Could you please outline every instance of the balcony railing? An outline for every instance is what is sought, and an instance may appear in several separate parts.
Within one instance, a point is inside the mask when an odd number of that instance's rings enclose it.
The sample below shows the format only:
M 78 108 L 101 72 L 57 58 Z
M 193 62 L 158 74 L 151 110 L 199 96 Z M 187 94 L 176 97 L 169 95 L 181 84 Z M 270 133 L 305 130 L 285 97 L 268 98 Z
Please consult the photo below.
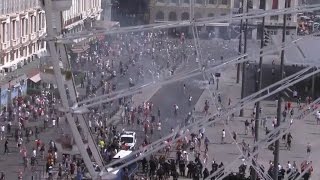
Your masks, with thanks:
M 20 45 L 20 39 L 13 39 L 15 40 L 11 40 L 11 46 L 14 47 L 18 45 L 19 43 Z
M 2 46 L 1 49 L 4 50 L 5 50 L 9 48 L 9 46 L 10 42 L 5 42 L 0 45 Z
M 29 35 L 31 41 L 32 40 L 33 40 L 37 38 L 37 32 L 33 33 Z
M 21 43 L 26 43 L 29 39 L 29 37 L 27 36 L 23 36 L 19 39 L 21 39 Z

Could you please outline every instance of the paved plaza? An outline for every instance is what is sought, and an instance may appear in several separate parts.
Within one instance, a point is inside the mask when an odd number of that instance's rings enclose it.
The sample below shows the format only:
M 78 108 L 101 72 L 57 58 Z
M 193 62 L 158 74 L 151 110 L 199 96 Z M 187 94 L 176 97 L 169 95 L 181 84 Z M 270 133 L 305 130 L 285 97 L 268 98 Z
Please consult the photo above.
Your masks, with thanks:
M 151 114 L 157 114 L 158 108 L 161 113 L 162 131 L 155 130 L 153 134 L 148 136 L 150 143 L 170 133 L 170 131 L 178 126 L 184 126 L 188 113 L 192 113 L 193 117 L 196 121 L 203 117 L 218 113 L 218 109 L 222 105 L 225 109 L 235 104 L 240 100 L 241 84 L 236 83 L 236 65 L 227 65 L 211 73 L 222 73 L 218 81 L 214 77 L 214 84 L 204 80 L 202 75 L 197 76 L 161 86 L 156 84 L 150 87 L 142 89 L 142 92 L 131 97 L 132 101 L 132 107 L 137 107 L 144 103 L 149 102 L 153 104 Z M 239 160 L 241 146 L 240 142 L 244 141 L 252 147 L 253 141 L 253 137 L 250 131 L 245 136 L 245 120 L 252 120 L 253 105 L 245 107 L 244 112 L 244 117 L 239 117 L 239 112 L 235 112 L 235 117 L 231 120 L 224 119 L 211 126 L 205 127 L 205 131 L 204 136 L 210 138 L 209 149 L 206 162 L 204 159 L 204 144 L 200 148 L 200 158 L 203 163 L 204 168 L 211 169 L 211 162 L 215 160 L 218 164 L 222 162 L 226 167 L 235 160 Z M 288 161 L 293 162 L 295 161 L 299 167 L 302 162 L 306 160 L 313 162 L 313 167 L 318 167 L 320 163 L 317 159 L 319 155 L 316 149 L 320 147 L 320 142 L 317 141 L 319 134 L 317 129 L 319 128 L 313 115 L 309 115 L 303 120 L 294 117 L 290 132 L 293 137 L 292 148 L 289 152 L 286 148 L 283 140 L 280 144 L 280 164 L 285 168 Z M 46 160 L 41 157 L 37 157 L 38 163 L 32 172 L 30 167 L 24 168 L 22 156 L 17 147 L 13 135 L 8 135 L 9 145 L 9 153 L 0 156 L 0 167 L 5 174 L 7 178 L 16 179 L 21 172 L 24 179 L 44 179 L 48 176 L 46 172 Z M 107 112 L 115 111 L 114 116 L 108 118 L 107 124 L 116 126 L 118 130 L 136 131 L 137 135 L 137 148 L 142 144 L 145 138 L 145 133 L 142 125 L 132 124 L 128 125 L 122 122 L 122 109 L 114 108 L 120 105 L 115 100 L 112 104 L 108 103 Z M 92 86 L 96 87 L 95 95 L 105 94 L 103 87 L 99 82 L 111 78 L 99 76 L 99 63 L 90 66 L 90 61 L 76 69 L 91 73 L 95 71 L 98 75 L 88 75 L 94 80 L 90 82 L 86 79 L 83 85 L 78 85 L 77 90 L 80 97 L 84 98 L 91 95 L 85 87 Z M 211 43 L 204 40 L 202 50 L 210 61 L 206 63 L 213 64 L 220 60 L 222 56 L 226 59 L 235 56 L 236 52 L 236 41 L 220 41 L 212 40 L 214 49 L 219 49 L 220 46 L 224 48 L 216 53 L 211 53 L 210 48 L 204 45 Z M 262 109 L 259 132 L 260 139 L 265 137 L 265 127 L 262 126 L 264 119 L 267 119 L 265 124 L 268 129 L 273 130 L 272 122 L 276 114 L 276 102 L 271 97 L 261 102 Z M 128 88 L 128 78 L 135 77 L 140 65 L 143 64 L 145 68 L 153 69 L 152 62 L 147 55 L 139 61 L 137 66 L 133 66 L 129 70 L 126 75 L 117 77 L 106 81 L 112 84 L 117 84 L 117 91 Z M 58 139 L 57 134 L 68 133 L 69 126 L 63 120 L 59 125 L 60 127 L 50 127 L 45 130 L 41 130 L 39 135 L 43 142 L 47 142 Z M 197 68 L 198 63 L 194 62 L 195 55 L 190 53 L 188 62 L 181 63 L 175 71 L 178 75 Z M 272 151 L 267 149 L 267 147 L 263 147 L 259 153 L 258 162 L 268 169 L 270 161 L 273 161 Z M 25 143 L 30 155 L 37 139 L 31 135 L 30 142 Z M 248 94 L 252 93 L 252 84 L 253 74 L 247 76 L 249 84 L 245 89 Z M 31 128 L 42 127 L 44 122 L 30 122 L 25 126 Z M 152 81 L 153 77 L 146 74 L 146 77 L 137 81 L 137 85 Z M 170 150 L 168 158 L 175 159 L 177 150 L 173 146 Z M 320 179 L 320 174 L 318 168 L 314 168 L 312 179 Z M 206 116 L 203 110 L 206 100 L 209 104 L 209 114 Z M 225 142 L 221 144 L 221 137 L 222 129 L 226 129 L 226 135 Z M 306 148 L 309 142 L 312 147 L 311 155 L 307 155 Z M 232 134 L 234 131 L 237 135 L 237 143 L 233 143 Z M 58 177 L 58 166 L 54 166 L 54 177 Z M 1 140 L 0 152 L 4 152 L 4 140 Z M 297 104 L 293 103 L 295 114 L 299 114 Z M 174 105 L 178 105 L 179 109 L 177 115 L 174 114 Z M 121 65 L 115 61 L 113 68 L 118 69 Z M 188 150 L 189 158 L 193 159 L 194 154 Z M 233 171 L 238 171 L 238 165 L 230 168 Z M 100 106 L 98 111 L 102 113 L 106 110 Z M 218 94 L 221 98 L 221 105 L 217 101 Z M 62 154 L 58 154 L 59 162 L 62 158 Z M 127 59 L 123 57 L 122 61 L 126 63 Z M 92 133 L 94 137 L 99 136 L 95 133 Z M 254 42 L 249 45 L 255 47 Z M 162 69 L 162 73 L 165 73 L 166 69 Z M 187 100 L 192 97 L 191 103 Z M 216 95 L 212 99 L 212 94 Z M 186 177 L 182 177 L 178 179 L 183 179 Z

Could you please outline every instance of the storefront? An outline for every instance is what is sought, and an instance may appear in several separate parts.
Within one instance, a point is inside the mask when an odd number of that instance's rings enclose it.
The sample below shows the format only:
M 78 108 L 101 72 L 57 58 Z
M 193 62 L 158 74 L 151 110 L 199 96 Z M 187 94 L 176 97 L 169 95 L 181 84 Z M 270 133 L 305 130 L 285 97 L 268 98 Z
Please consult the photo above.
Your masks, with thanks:
M 4 84 L 0 85 L 0 95 L 1 93 L 0 106 L 2 107 L 6 107 L 8 104 L 10 102 L 15 98 L 19 97 L 24 96 L 27 94 L 27 76 L 25 75 L 21 75 L 21 76 L 14 78 L 5 80 L 7 81 L 2 83 Z

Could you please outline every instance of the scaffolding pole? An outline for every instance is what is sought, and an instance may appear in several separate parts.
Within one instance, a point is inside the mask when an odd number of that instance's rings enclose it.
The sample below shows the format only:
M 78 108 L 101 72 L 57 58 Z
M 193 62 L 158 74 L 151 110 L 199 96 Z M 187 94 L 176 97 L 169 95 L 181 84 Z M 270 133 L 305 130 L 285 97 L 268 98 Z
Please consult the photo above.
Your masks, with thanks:
M 240 22 L 240 30 L 239 41 L 238 50 L 240 56 L 242 52 L 242 37 L 243 23 L 243 19 L 241 19 Z M 240 77 L 241 65 L 239 62 L 237 65 L 237 74 L 236 83 L 239 83 L 240 81 Z M 244 0 L 241 0 L 241 6 L 239 10 L 239 13 L 243 13 L 243 6 Z
M 49 41 L 48 43 L 51 57 L 50 58 L 53 65 L 54 75 L 57 81 L 57 84 L 59 92 L 62 102 L 63 108 L 68 109 L 69 109 L 69 105 L 66 90 L 64 84 L 64 78 L 61 72 L 61 70 L 59 62 L 60 62 L 56 46 L 56 43 L 53 41 Z M 85 147 L 80 134 L 77 128 L 77 126 L 72 115 L 70 111 L 69 111 L 65 113 L 67 120 L 67 121 L 69 125 L 74 139 L 82 157 L 90 174 L 92 179 L 96 178 L 97 174 L 95 171 L 90 158 L 85 148 L 82 147 Z M 53 10 L 52 1 L 50 0 L 45 0 L 43 5 L 44 5 L 46 20 L 46 25 L 47 35 L 49 39 L 52 38 L 52 39 L 57 35 L 54 31 L 53 26 Z
M 278 139 L 275 143 L 274 155 L 274 159 L 273 176 L 274 180 L 278 180 L 278 174 L 279 152 L 279 141 Z M 278 99 L 277 108 L 277 120 L 276 127 L 280 126 L 281 122 L 282 110 L 282 91 L 279 91 L 277 99 Z M 285 54 L 284 48 L 281 52 L 280 72 L 280 75 L 281 81 L 284 77 L 284 52 Z M 282 39 L 282 43 L 285 43 L 286 33 L 286 20 L 287 16 L 285 13 L 283 16 Z M 286 9 L 288 5 L 288 1 L 286 0 L 285 0 L 285 7 Z
M 247 62 L 246 61 L 242 63 L 242 77 L 241 94 L 241 99 L 243 99 L 245 95 L 245 91 L 246 75 L 246 66 Z M 248 53 L 247 52 L 247 36 L 248 32 L 247 34 L 248 26 L 248 18 L 245 19 L 244 36 L 244 54 Z M 250 12 L 249 11 L 249 0 L 246 0 L 246 13 Z M 244 109 L 242 108 L 240 111 L 240 117 L 243 117 L 244 113 Z M 247 57 L 243 57 L 246 59 L 247 59 Z
M 256 103 L 256 108 L 255 115 L 256 113 L 255 120 L 255 135 L 254 139 L 256 143 L 259 139 L 259 131 L 260 107 L 260 101 L 259 101 L 257 102 Z M 256 86 L 256 92 L 260 91 L 262 86 L 262 68 L 263 56 L 260 56 L 259 62 L 259 66 L 257 71 L 258 74 Z M 261 30 L 260 39 L 261 39 L 260 48 L 260 54 L 263 54 L 264 40 L 264 35 L 265 21 L 265 17 L 262 18 Z M 265 1 L 261 0 L 260 1 L 260 6 L 261 9 L 265 10 L 265 3 Z M 257 174 L 255 170 L 253 173 L 252 180 L 256 180 L 257 178 Z M 259 146 L 256 146 L 254 150 L 254 151 L 258 151 L 259 150 Z M 256 160 L 258 157 L 258 153 L 255 158 Z M 264 3 L 264 4 L 261 4 L 262 3 Z

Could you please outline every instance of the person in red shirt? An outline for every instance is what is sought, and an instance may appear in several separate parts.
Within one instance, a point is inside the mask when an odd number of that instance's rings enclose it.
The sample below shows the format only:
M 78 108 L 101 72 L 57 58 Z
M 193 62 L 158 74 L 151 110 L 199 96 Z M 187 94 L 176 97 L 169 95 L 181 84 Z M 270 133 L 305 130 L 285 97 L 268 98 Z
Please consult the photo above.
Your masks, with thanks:
M 287 107 L 288 105 L 288 110 L 292 109 L 291 108 L 291 102 L 286 103 L 288 104 Z

